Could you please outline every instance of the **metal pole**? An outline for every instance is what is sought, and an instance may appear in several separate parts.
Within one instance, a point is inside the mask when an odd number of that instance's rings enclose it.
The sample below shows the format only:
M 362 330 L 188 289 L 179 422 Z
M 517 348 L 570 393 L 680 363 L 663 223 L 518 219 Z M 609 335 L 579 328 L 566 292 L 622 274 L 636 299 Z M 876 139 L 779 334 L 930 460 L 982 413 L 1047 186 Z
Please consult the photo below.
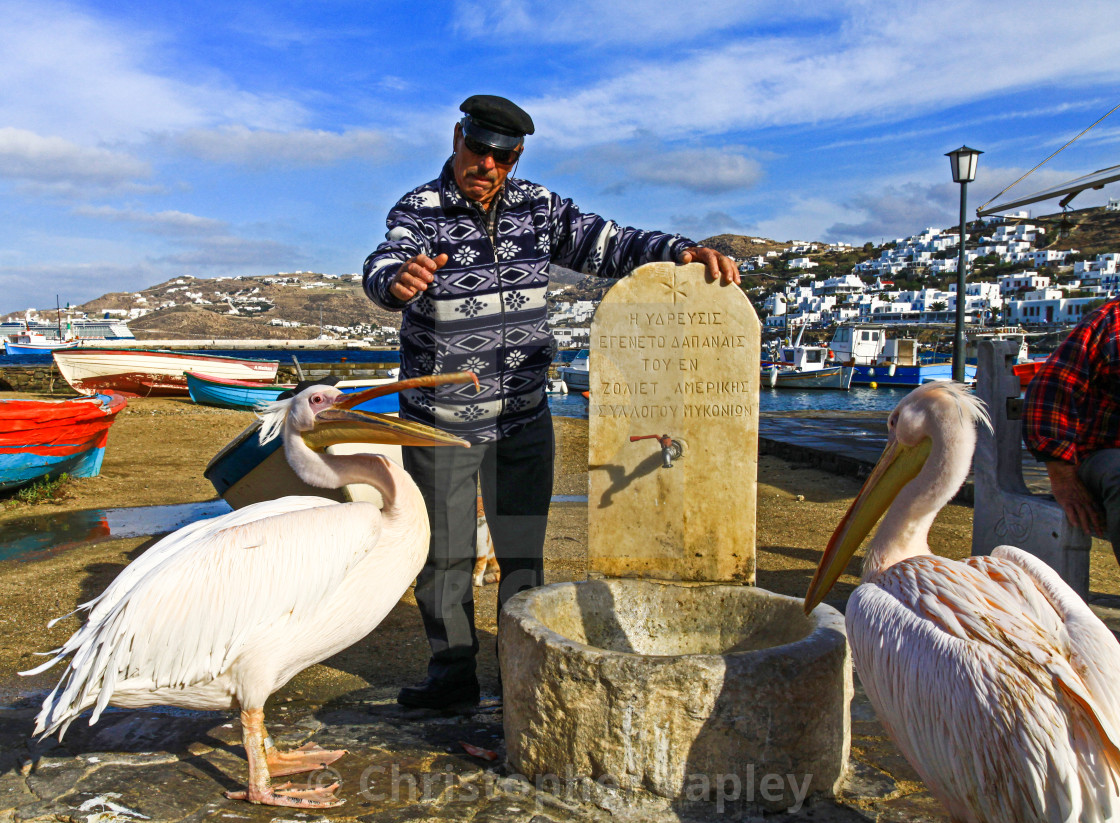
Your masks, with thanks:
M 954 382 L 965 382 L 965 354 L 964 331 L 965 316 L 966 242 L 966 197 L 967 183 L 962 181 L 960 185 L 961 189 L 960 198 L 960 237 L 957 278 L 956 316 L 952 374 Z

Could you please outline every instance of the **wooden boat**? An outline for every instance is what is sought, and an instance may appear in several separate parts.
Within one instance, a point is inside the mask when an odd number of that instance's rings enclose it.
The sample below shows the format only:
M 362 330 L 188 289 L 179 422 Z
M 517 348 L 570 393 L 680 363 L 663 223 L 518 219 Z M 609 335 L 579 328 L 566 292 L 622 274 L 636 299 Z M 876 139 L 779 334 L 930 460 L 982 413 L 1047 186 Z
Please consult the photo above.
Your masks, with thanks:
M 831 352 L 827 347 L 801 344 L 801 332 L 793 345 L 776 346 L 774 359 L 762 362 L 761 383 L 763 387 L 780 388 L 849 390 L 855 369 L 833 361 Z
M 849 390 L 854 371 L 852 367 L 837 365 L 808 370 L 802 370 L 785 366 L 779 363 L 763 363 L 760 383 L 764 387 L 777 388 Z
M 0 400 L 0 490 L 15 488 L 46 476 L 56 476 L 64 472 L 74 477 L 89 477 L 99 475 L 110 425 L 126 404 L 125 398 L 117 394 L 98 394 L 93 396 L 58 400 Z
M 201 372 L 215 377 L 271 383 L 274 379 L 278 368 L 278 360 L 243 359 L 224 356 L 156 350 L 129 349 L 80 348 L 54 352 L 54 359 L 64 379 L 78 392 L 112 391 L 130 397 L 165 396 L 186 396 L 188 392 L 186 371 Z
M 284 456 L 281 438 L 276 438 L 264 445 L 259 443 L 259 421 L 252 424 L 222 448 L 209 463 L 204 473 L 219 495 L 235 510 L 253 503 L 291 495 L 307 495 L 323 497 L 341 502 L 370 501 L 381 504 L 380 494 L 370 485 L 354 484 L 335 489 L 324 489 L 307 485 L 293 472 Z M 379 444 L 348 444 L 328 446 L 327 453 L 346 454 L 369 452 L 384 454 L 401 463 L 401 447 Z M 399 411 L 398 394 L 391 394 L 357 405 L 358 410 L 396 415 Z M 388 378 L 375 383 L 391 383 L 396 381 Z
M 229 379 L 190 371 L 186 373 L 187 386 L 190 397 L 195 403 L 229 408 L 250 410 L 276 399 L 285 391 L 294 389 L 296 384 L 266 383 Z M 362 380 L 339 381 L 335 387 L 349 393 L 392 381 L 394 379 L 370 379 Z
M 570 363 L 560 368 L 559 373 L 569 392 L 587 392 L 590 388 L 589 361 L 589 350 L 580 350 Z

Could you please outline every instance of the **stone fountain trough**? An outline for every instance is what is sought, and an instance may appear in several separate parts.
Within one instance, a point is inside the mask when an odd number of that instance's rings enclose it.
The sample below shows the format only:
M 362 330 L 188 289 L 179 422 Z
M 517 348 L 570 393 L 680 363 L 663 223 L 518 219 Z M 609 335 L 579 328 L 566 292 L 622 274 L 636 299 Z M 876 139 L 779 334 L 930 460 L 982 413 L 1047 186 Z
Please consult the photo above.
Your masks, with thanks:
M 509 767 L 530 778 L 590 779 L 679 801 L 711 800 L 713 787 L 746 805 L 778 810 L 799 806 L 807 794 L 830 794 L 841 781 L 849 753 L 851 670 L 841 615 L 824 605 L 805 617 L 801 601 L 754 587 L 760 333 L 757 315 L 740 289 L 707 282 L 703 266 L 645 265 L 613 286 L 596 311 L 591 330 L 589 430 L 588 581 L 545 586 L 510 598 L 502 614 L 498 639 L 504 687 L 504 725 Z
M 637 580 L 606 580 L 554 584 L 520 594 L 506 605 L 500 634 L 507 755 L 511 767 L 526 776 L 580 775 L 678 800 L 696 799 L 695 791 L 725 784 L 734 775 L 743 793 L 753 787 L 752 803 L 775 811 L 796 807 L 810 794 L 831 794 L 842 778 L 849 753 L 851 674 L 842 614 L 823 604 L 806 618 L 800 600 L 748 586 L 687 584 Z

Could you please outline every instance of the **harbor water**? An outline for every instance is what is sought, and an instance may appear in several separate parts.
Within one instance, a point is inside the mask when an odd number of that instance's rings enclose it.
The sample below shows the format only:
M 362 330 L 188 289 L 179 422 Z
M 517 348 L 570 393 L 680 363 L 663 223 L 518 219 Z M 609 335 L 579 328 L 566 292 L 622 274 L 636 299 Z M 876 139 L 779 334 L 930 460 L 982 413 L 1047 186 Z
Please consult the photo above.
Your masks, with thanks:
M 763 387 L 760 392 L 760 412 L 798 411 L 890 411 L 906 394 L 909 389 L 854 387 L 849 391 L 776 389 Z M 198 350 L 199 354 L 220 355 L 250 359 L 277 360 L 283 365 L 290 364 L 293 353 L 301 363 L 399 364 L 399 352 L 392 350 L 347 349 L 343 350 L 288 351 L 280 350 Z M 549 395 L 550 407 L 554 415 L 587 419 L 588 413 L 588 401 L 580 395 L 557 395 Z M 50 354 L 25 354 L 0 357 L 0 367 L 38 365 L 49 362 Z M 569 360 L 575 354 L 574 350 L 559 352 L 559 360 Z

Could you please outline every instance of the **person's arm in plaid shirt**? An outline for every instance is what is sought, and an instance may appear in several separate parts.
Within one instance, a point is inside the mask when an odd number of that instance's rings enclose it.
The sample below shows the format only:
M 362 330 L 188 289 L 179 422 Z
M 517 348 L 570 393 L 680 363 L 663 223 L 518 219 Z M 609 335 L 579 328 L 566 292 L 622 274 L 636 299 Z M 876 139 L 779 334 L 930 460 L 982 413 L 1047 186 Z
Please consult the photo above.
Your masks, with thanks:
M 1095 327 L 1083 324 L 1076 327 L 1040 370 L 1028 387 L 1024 407 L 1024 440 L 1034 456 L 1045 462 L 1053 495 L 1073 524 L 1087 533 L 1103 532 L 1103 512 L 1077 475 L 1077 461 L 1078 422 L 1089 411 L 1085 408 L 1088 386 L 1094 375 L 1103 374 L 1094 356 L 1101 350 L 1095 340 Z

